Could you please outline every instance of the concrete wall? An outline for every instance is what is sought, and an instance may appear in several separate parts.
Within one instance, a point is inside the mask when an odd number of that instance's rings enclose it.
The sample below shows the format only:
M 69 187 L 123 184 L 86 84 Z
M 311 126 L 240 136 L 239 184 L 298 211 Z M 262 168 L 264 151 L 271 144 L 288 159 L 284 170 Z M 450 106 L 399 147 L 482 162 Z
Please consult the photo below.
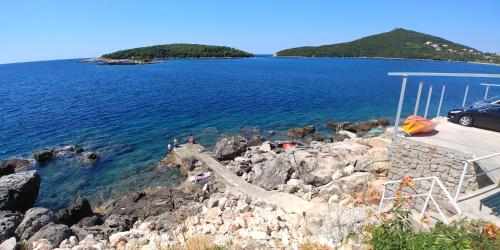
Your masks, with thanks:
M 391 159 L 391 165 L 388 177 L 391 180 L 396 180 L 408 175 L 415 177 L 421 177 L 434 176 L 438 177 L 453 197 L 454 197 L 463 168 L 466 160 L 471 159 L 473 155 L 455 150 L 415 141 L 405 138 L 398 138 L 393 149 L 393 153 Z M 477 166 L 470 166 L 466 175 L 466 177 L 462 186 L 461 193 L 469 193 L 483 186 L 486 181 L 483 176 L 480 178 L 474 177 L 480 170 Z M 430 182 L 417 182 L 411 193 L 424 193 L 428 192 L 430 186 Z M 434 187 L 434 194 L 437 202 L 447 201 L 444 193 L 437 187 Z M 422 205 L 425 197 L 415 199 L 414 203 L 417 207 Z M 394 187 L 390 189 L 394 191 Z

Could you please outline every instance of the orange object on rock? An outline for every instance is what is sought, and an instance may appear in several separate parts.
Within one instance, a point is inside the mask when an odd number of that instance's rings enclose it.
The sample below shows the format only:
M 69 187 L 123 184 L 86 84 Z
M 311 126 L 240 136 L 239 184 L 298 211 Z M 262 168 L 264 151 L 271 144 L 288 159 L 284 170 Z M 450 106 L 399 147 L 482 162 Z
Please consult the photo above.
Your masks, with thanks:
M 403 124 L 403 131 L 407 134 L 412 135 L 422 133 L 427 133 L 433 131 L 437 125 L 437 123 L 431 121 L 424 118 L 425 117 L 417 116 L 413 116 L 413 115 L 406 118 Z
M 295 145 L 291 143 L 285 143 L 284 142 L 283 147 L 285 150 L 288 149 L 293 148 Z

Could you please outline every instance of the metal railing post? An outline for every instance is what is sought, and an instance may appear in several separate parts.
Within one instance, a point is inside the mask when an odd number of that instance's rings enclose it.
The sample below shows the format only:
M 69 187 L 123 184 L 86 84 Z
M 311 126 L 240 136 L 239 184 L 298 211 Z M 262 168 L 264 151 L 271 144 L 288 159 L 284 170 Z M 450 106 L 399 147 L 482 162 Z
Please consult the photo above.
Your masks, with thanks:
M 443 219 L 444 223 L 447 224 L 448 224 L 448 221 L 442 211 L 438 204 L 435 200 L 433 196 L 431 196 L 431 199 L 436 207 L 436 208 Z
M 435 179 L 433 179 L 430 189 L 425 202 L 421 213 L 421 217 L 423 216 L 425 212 L 427 207 L 432 194 L 432 190 L 433 190 L 435 183 Z
M 418 112 L 420 99 L 421 95 L 422 88 L 423 86 L 423 82 L 421 82 L 419 83 L 419 87 L 418 89 L 416 102 L 414 111 L 414 115 L 416 116 Z
M 490 85 L 486 85 L 486 89 L 484 97 L 484 101 L 485 99 L 486 101 L 487 97 L 489 90 Z
M 444 96 L 445 90 L 445 85 L 443 85 L 441 93 L 440 101 L 438 106 L 437 117 L 440 117 L 440 113 L 441 109 Z
M 469 164 L 469 162 L 466 162 L 464 165 L 463 171 L 460 178 L 457 188 L 455 196 L 455 202 L 457 202 L 461 187 L 463 183 L 463 181 L 465 177 L 466 172 Z
M 430 86 L 428 95 L 427 102 L 425 110 L 424 117 L 425 118 L 427 119 L 429 105 L 430 103 L 432 92 L 433 87 L 431 86 Z
M 383 185 L 384 187 L 380 202 L 378 212 L 380 214 L 382 210 L 383 206 L 383 204 L 385 196 L 386 189 L 386 185 Z
M 468 84 L 466 87 L 464 98 L 463 101 L 463 105 L 461 106 L 465 107 L 466 102 L 469 88 Z
M 406 89 L 407 80 L 408 76 L 406 75 L 403 76 L 402 84 L 401 88 L 399 101 L 398 108 L 395 121 L 390 149 L 389 150 L 389 156 L 393 155 L 392 154 L 393 147 L 395 142 L 396 141 L 399 128 L 399 123 L 402 109 L 405 91 Z

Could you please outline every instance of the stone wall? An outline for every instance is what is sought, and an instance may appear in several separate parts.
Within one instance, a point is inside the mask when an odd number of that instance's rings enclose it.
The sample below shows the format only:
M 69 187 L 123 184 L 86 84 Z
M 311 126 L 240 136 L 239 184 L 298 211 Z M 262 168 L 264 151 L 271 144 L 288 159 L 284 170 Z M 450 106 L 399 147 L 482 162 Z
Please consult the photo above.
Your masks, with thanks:
M 438 177 L 453 197 L 454 197 L 464 165 L 467 160 L 472 158 L 472 155 L 464 152 L 415 141 L 405 138 L 398 138 L 394 146 L 391 159 L 391 164 L 388 177 L 391 180 L 397 180 L 409 175 L 415 178 L 422 177 L 434 176 Z M 469 167 L 463 184 L 461 189 L 461 193 L 469 193 L 485 185 L 488 180 L 484 180 L 484 176 L 480 178 L 474 176 L 479 173 L 480 169 L 475 165 Z M 429 181 L 419 181 L 410 193 L 427 193 L 432 182 Z M 433 192 L 438 203 L 442 203 L 448 200 L 440 188 L 435 187 Z M 418 207 L 422 207 L 426 197 L 419 197 L 414 199 L 413 204 Z M 393 195 L 395 185 L 393 185 L 388 194 Z

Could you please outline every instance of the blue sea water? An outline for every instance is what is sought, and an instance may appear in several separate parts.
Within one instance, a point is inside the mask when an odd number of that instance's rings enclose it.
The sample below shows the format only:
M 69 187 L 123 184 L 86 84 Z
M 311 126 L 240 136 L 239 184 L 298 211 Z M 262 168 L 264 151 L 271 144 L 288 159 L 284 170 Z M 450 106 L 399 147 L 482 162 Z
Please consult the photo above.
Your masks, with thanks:
M 326 58 L 276 58 L 261 56 L 255 58 L 223 60 L 172 60 L 157 64 L 128 66 L 101 66 L 91 63 L 80 63 L 76 60 L 63 60 L 0 65 L 0 160 L 16 156 L 29 157 L 37 150 L 75 144 L 83 146 L 85 150 L 98 152 L 102 157 L 96 164 L 89 166 L 71 157 L 60 158 L 43 167 L 35 166 L 43 178 L 37 204 L 55 209 L 63 206 L 78 193 L 90 198 L 95 206 L 131 191 L 154 186 L 176 185 L 182 179 L 176 169 L 159 173 L 153 169 L 154 164 L 165 156 L 167 143 L 174 137 L 184 140 L 190 133 L 194 133 L 202 144 L 210 147 L 221 133 L 244 133 L 257 128 L 261 131 L 284 131 L 291 127 L 313 124 L 325 135 L 332 134 L 324 127 L 325 121 L 353 121 L 382 117 L 392 119 L 395 115 L 401 84 L 401 77 L 387 76 L 387 72 L 408 71 L 500 73 L 499 66 L 463 63 L 405 60 Z M 450 108 L 461 106 L 465 85 L 470 85 L 469 101 L 482 99 L 485 88 L 479 85 L 483 82 L 500 84 L 500 80 L 483 79 L 409 77 L 403 113 L 412 114 L 419 80 L 426 81 L 420 108 L 423 113 L 428 87 L 434 85 L 430 111 L 430 116 L 435 116 L 442 84 L 446 85 L 443 112 Z M 500 88 L 491 88 L 490 96 L 500 94 Z

